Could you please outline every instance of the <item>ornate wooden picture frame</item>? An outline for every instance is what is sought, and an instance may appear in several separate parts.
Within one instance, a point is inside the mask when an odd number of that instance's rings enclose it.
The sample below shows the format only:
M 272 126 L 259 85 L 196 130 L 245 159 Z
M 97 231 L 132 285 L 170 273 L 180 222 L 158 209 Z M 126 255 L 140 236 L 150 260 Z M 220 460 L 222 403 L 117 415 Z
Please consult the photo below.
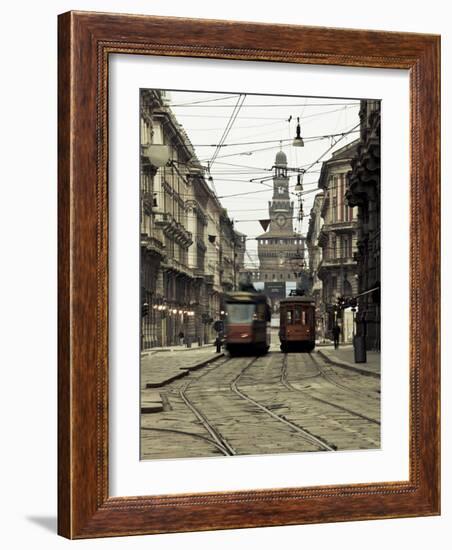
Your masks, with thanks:
M 59 95 L 58 160 L 59 253 L 58 384 L 59 411 L 58 532 L 67 538 L 80 538 L 187 531 L 435 515 L 440 511 L 440 369 L 439 293 L 440 241 L 440 37 L 431 35 L 246 23 L 83 12 L 70 12 L 59 16 Z M 362 67 L 408 69 L 410 77 L 410 421 L 409 481 L 190 494 L 137 497 L 109 497 L 108 394 L 109 363 L 108 358 L 108 95 L 109 55 L 122 54 L 173 56 Z

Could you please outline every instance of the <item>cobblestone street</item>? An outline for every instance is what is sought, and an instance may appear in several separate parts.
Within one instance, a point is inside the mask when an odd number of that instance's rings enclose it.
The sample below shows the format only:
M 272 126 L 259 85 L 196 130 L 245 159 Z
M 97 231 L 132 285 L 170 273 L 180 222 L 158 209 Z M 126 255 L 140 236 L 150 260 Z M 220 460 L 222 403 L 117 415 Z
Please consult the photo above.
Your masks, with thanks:
M 154 352 L 143 358 L 141 434 L 141 458 L 145 459 L 323 451 L 380 448 L 380 379 L 377 360 L 358 369 L 346 368 L 349 350 L 340 350 L 334 355 L 330 347 L 320 348 L 320 352 L 283 354 L 273 345 L 268 356 L 232 358 L 214 353 L 213 345 L 196 349 Z M 341 357 L 343 367 L 324 359 L 332 355 Z M 154 372 L 159 372 L 161 386 L 157 387 Z M 145 409 L 152 399 L 155 406 Z

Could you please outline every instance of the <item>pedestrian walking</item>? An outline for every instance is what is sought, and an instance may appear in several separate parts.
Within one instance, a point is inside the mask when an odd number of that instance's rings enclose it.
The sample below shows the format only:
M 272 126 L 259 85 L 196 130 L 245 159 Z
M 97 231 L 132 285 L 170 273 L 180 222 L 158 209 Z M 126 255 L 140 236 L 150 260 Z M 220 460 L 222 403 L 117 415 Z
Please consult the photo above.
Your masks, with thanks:
M 339 339 L 341 331 L 341 330 L 338 324 L 335 324 L 332 331 L 333 334 L 334 346 L 335 349 L 338 349 L 339 345 Z
M 178 335 L 179 339 L 179 343 L 182 347 L 184 343 L 184 335 L 183 331 L 180 331 Z
M 216 353 L 220 353 L 221 352 L 222 340 L 221 336 L 222 335 L 218 334 L 215 340 L 216 352 Z

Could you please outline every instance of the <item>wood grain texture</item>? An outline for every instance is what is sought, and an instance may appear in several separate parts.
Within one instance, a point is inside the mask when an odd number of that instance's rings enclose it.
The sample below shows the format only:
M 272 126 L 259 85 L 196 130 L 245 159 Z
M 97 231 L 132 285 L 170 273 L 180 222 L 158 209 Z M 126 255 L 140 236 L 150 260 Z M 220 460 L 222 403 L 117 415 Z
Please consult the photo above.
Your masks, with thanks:
M 59 16 L 59 386 L 59 489 L 58 530 L 63 537 L 74 538 L 248 527 L 439 514 L 439 208 L 439 107 L 439 37 L 430 35 L 216 21 L 95 13 L 71 12 Z M 406 482 L 183 495 L 111 498 L 108 494 L 108 150 L 108 56 L 114 53 L 200 57 L 408 69 L 410 73 L 411 131 L 410 322 L 410 480 Z

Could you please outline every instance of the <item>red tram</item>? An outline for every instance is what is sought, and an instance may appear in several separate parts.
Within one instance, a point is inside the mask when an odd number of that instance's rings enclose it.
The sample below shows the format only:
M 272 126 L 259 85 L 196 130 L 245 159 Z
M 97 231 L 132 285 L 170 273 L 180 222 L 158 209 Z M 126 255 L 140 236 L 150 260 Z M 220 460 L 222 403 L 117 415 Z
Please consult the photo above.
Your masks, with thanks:
M 225 335 L 225 342 L 226 348 L 231 355 L 250 354 L 257 354 L 262 355 L 267 353 L 270 346 L 270 326 L 271 312 L 267 297 L 264 294 L 255 292 L 236 292 L 228 295 L 225 300 L 226 310 Z
M 315 303 L 313 299 L 306 296 L 293 296 L 280 301 L 280 325 L 279 334 L 281 351 L 285 352 L 294 351 L 302 351 L 311 352 L 315 346 Z

